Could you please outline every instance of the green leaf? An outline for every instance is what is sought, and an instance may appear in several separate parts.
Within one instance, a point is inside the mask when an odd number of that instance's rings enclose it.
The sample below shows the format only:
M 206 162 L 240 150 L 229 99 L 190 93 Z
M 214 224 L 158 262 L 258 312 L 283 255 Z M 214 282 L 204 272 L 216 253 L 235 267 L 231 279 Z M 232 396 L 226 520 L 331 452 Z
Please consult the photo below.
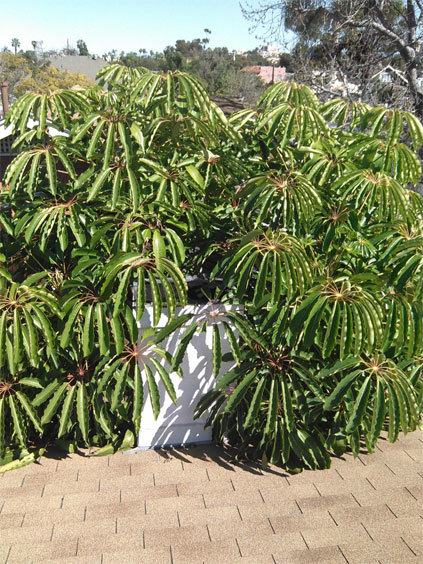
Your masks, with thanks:
M 115 387 L 113 391 L 111 405 L 111 410 L 114 411 L 118 410 L 122 402 L 124 394 L 126 387 L 129 368 L 129 362 L 126 362 L 120 370 L 116 378 L 116 383 Z
M 134 212 L 138 210 L 140 203 L 140 190 L 137 179 L 133 170 L 128 167 L 127 166 L 127 170 L 130 187 L 131 194 L 132 200 L 132 209 Z
M 340 315 L 341 313 L 339 303 L 335 302 L 333 306 L 332 310 L 326 329 L 322 350 L 322 354 L 325 359 L 330 356 L 336 344 L 336 340 L 338 333 L 340 321 Z
M 266 376 L 263 376 L 258 383 L 252 399 L 250 405 L 244 424 L 244 429 L 251 425 L 254 425 L 260 409 L 267 378 Z
M 91 189 L 90 189 L 88 194 L 87 201 L 88 202 L 94 199 L 100 191 L 105 183 L 107 179 L 111 169 L 107 167 L 107 169 L 102 171 L 97 177 L 92 185 Z
M 16 367 L 22 360 L 24 351 L 23 346 L 23 338 L 21 321 L 18 308 L 15 308 L 13 315 L 13 362 Z
M 0 399 L 0 458 L 3 457 L 6 449 L 6 442 L 5 423 L 5 419 L 6 399 L 3 395 Z
M 156 280 L 153 274 L 148 269 L 147 274 L 149 279 L 151 291 L 152 298 L 153 312 L 153 325 L 156 327 L 159 322 L 161 316 L 162 308 L 162 299 L 160 290 Z
M 53 381 L 46 385 L 42 391 L 38 393 L 32 401 L 32 406 L 37 407 L 43 404 L 56 390 L 60 385 L 60 382 L 57 380 L 53 380 Z
M 74 205 L 69 207 L 70 214 L 68 217 L 68 222 L 72 232 L 79 246 L 79 247 L 83 247 L 86 241 L 86 237 L 79 218 L 78 214 Z
M 292 447 L 297 456 L 306 463 L 306 465 L 312 469 L 317 468 L 329 468 L 331 461 L 327 451 L 308 433 L 304 429 L 299 429 L 295 432 L 291 432 L 289 436 Z
M 89 445 L 89 421 L 88 404 L 88 400 L 86 386 L 84 383 L 79 383 L 77 391 L 77 416 L 80 430 L 83 438 L 86 444 Z
M 131 164 L 132 157 L 132 153 L 130 145 L 130 137 L 124 123 L 120 120 L 117 125 L 119 137 L 124 149 L 125 156 L 127 167 Z
M 333 222 L 332 221 L 329 225 L 328 229 L 324 238 L 322 245 L 322 250 L 325 254 L 327 252 L 332 242 L 336 232 L 335 227 Z
M 12 418 L 13 424 L 13 429 L 15 434 L 18 439 L 20 444 L 23 448 L 27 447 L 27 436 L 25 424 L 23 419 L 22 414 L 12 395 L 9 395 L 8 399 L 9 401 L 9 406 Z
M 127 429 L 125 433 L 124 437 L 118 449 L 118 451 L 124 451 L 129 449 L 133 447 L 135 442 L 135 438 L 133 433 L 131 429 Z
M 364 381 L 361 387 L 357 397 L 349 420 L 346 429 L 346 433 L 352 433 L 360 425 L 366 410 L 371 387 L 371 376 L 368 376 Z
M 152 242 L 153 244 L 153 253 L 156 259 L 166 258 L 166 249 L 164 241 L 159 229 L 155 229 L 153 232 Z
M 15 362 L 14 349 L 11 336 L 7 333 L 6 334 L 6 354 L 9 371 L 12 375 L 16 375 L 17 369 Z
M 79 141 L 86 135 L 88 131 L 92 126 L 92 125 L 100 119 L 102 119 L 102 116 L 98 113 L 97 113 L 87 118 L 87 119 L 83 125 L 76 131 L 76 135 L 73 138 L 73 143 L 77 143 Z
M 132 308 L 127 305 L 125 309 L 123 314 L 125 323 L 127 330 L 130 342 L 133 344 L 138 342 L 139 336 L 139 332 Z
M 191 320 L 193 316 L 192 314 L 184 314 L 172 319 L 161 329 L 157 332 L 154 338 L 154 341 L 157 345 L 161 342 L 184 325 L 185 325 L 187 321 Z
M 419 255 L 413 256 L 408 260 L 404 266 L 398 273 L 395 281 L 395 285 L 398 291 L 401 291 L 405 285 L 414 273 L 419 264 L 422 263 L 422 257 Z
M 306 322 L 304 326 L 304 334 L 303 341 L 305 348 L 309 348 L 313 343 L 315 339 L 318 332 L 318 328 L 327 304 L 327 297 L 323 297 L 315 303 L 311 310 Z
M 317 291 L 312 293 L 304 300 L 296 311 L 291 323 L 290 329 L 294 334 L 299 332 L 303 327 L 304 323 L 308 317 L 316 302 L 321 296 L 321 292 Z
M 157 275 L 161 282 L 165 297 L 166 300 L 167 314 L 171 320 L 174 316 L 176 308 L 176 298 L 172 286 L 166 276 L 159 270 L 157 270 Z
M 379 377 L 377 380 L 376 392 L 376 396 L 374 402 L 372 421 L 370 431 L 370 436 L 369 438 L 371 445 L 374 445 L 380 434 L 382 430 L 386 415 L 385 398 L 385 389 L 382 381 Z
M 83 353 L 84 357 L 88 357 L 92 353 L 94 346 L 94 324 L 93 313 L 94 307 L 91 305 L 86 308 L 85 313 L 85 317 L 82 338 L 82 345 Z
M 66 391 L 68 383 L 64 382 L 57 388 L 58 383 L 53 387 L 54 393 L 47 406 L 45 410 L 41 419 L 41 425 L 44 425 L 50 422 L 54 416 L 62 400 L 62 398 Z M 34 407 L 42 403 L 40 400 L 42 392 L 37 395 L 33 402 Z
M 81 309 L 84 304 L 83 302 L 77 302 L 71 310 L 68 317 L 60 339 L 60 345 L 62 349 L 66 349 L 69 345 L 71 339 L 74 335 L 74 324 L 77 316 Z
M 6 309 L 2 314 L 0 318 L 0 368 L 3 367 L 6 362 L 6 351 L 7 329 L 7 325 L 8 313 Z
M 40 380 L 34 377 L 24 377 L 19 379 L 19 384 L 23 386 L 27 386 L 33 388 L 44 389 L 43 385 L 41 384 Z
M 293 429 L 295 420 L 294 419 L 294 415 L 291 397 L 290 390 L 286 378 L 281 377 L 282 397 L 282 402 L 284 417 L 285 422 L 287 430 L 290 431 Z
M 241 353 L 239 348 L 238 341 L 231 327 L 225 322 L 223 322 L 223 323 L 225 330 L 226 336 L 228 340 L 233 357 L 236 363 L 239 365 L 241 364 Z
M 11 273 L 5 268 L 1 266 L 0 267 L 0 276 L 4 277 L 5 278 L 10 282 L 12 282 L 13 279 Z
M 243 398 L 248 390 L 250 386 L 256 377 L 256 371 L 254 370 L 243 377 L 235 388 L 230 394 L 227 402 L 225 408 L 225 412 L 229 413 L 236 408 Z
M 108 353 L 110 349 L 110 336 L 103 304 L 98 302 L 95 307 L 95 314 L 97 323 L 98 341 L 101 355 L 104 355 Z
M 399 403 L 397 395 L 394 387 L 387 382 L 386 383 L 389 390 L 388 401 L 388 439 L 391 444 L 397 440 L 400 428 L 400 416 Z
M 143 268 L 137 268 L 136 306 L 136 320 L 140 321 L 145 310 L 146 297 L 145 280 L 145 274 Z
M 132 274 L 132 268 L 127 268 L 120 281 L 117 291 L 115 295 L 114 302 L 113 317 L 116 318 L 123 310 L 127 302 L 128 298 L 128 287 L 131 280 Z
M 261 262 L 255 286 L 254 296 L 253 301 L 256 306 L 260 303 L 263 298 L 263 295 L 266 289 L 269 259 L 270 255 L 271 254 L 267 253 Z
M 22 392 L 16 390 L 16 397 L 19 401 L 22 406 L 28 417 L 32 422 L 36 430 L 41 434 L 44 432 L 37 414 L 31 402 L 27 396 Z
M 357 366 L 362 360 L 358 357 L 351 357 L 341 361 L 338 361 L 330 367 L 322 370 L 318 373 L 319 378 L 324 378 L 338 373 L 349 368 Z
M 114 173 L 112 191 L 112 197 L 111 210 L 115 210 L 117 205 L 118 205 L 119 200 L 122 181 L 122 177 L 121 168 L 118 168 Z
M 124 348 L 124 333 L 123 329 L 122 322 L 119 316 L 114 317 L 110 320 L 110 324 L 115 344 L 116 352 L 118 355 Z
M 162 381 L 166 391 L 172 400 L 176 406 L 177 400 L 176 392 L 170 377 L 168 373 L 160 363 L 156 359 L 152 358 L 150 360 L 156 369 Z
M 347 392 L 353 383 L 363 371 L 357 370 L 348 374 L 341 380 L 333 391 L 326 400 L 324 404 L 323 409 L 327 411 L 336 408 L 344 398 Z
M 268 349 L 269 344 L 267 342 L 255 329 L 249 322 L 246 317 L 233 311 L 226 312 L 226 316 L 230 319 L 242 338 L 249 347 L 253 349 L 255 347 L 254 343 L 261 345 L 264 349 Z
M 76 386 L 71 386 L 69 390 L 66 395 L 63 405 L 61 414 L 59 420 L 60 421 L 58 433 L 58 438 L 62 437 L 67 431 L 69 422 L 71 418 L 72 414 L 75 393 L 76 391 Z
M 212 352 L 212 358 L 213 374 L 214 378 L 218 378 L 220 371 L 221 364 L 222 360 L 221 343 L 219 328 L 218 324 L 214 323 L 213 326 Z
M 112 444 L 114 443 L 110 443 L 95 451 L 95 453 L 91 456 L 109 456 L 115 453 L 116 450 L 114 445 Z
M 197 168 L 191 165 L 189 165 L 185 168 L 191 177 L 199 187 L 203 190 L 204 190 L 205 183 L 204 185 L 204 179 L 200 173 Z
M 352 312 L 348 304 L 344 304 L 341 329 L 340 342 L 339 351 L 339 355 L 342 361 L 349 354 L 352 342 L 353 334 Z M 368 328 L 372 329 L 371 319 L 368 324 Z
M 102 394 L 107 385 L 108 387 L 109 380 L 117 371 L 122 362 L 122 358 L 116 358 L 111 364 L 107 363 L 103 370 L 103 375 L 97 385 L 97 391 L 96 389 L 97 394 Z
M 178 266 L 180 266 L 184 263 L 186 254 L 184 245 L 181 239 L 177 233 L 171 228 L 167 227 L 166 230 L 166 236 L 168 240 L 172 247 L 174 259 Z
M 36 457 L 36 453 L 32 452 L 22 458 L 14 460 L 4 465 L 0 466 L 0 473 L 3 473 L 9 471 L 18 469 L 26 466 L 30 464 L 34 461 Z M 39 449 L 39 457 L 44 451 L 44 449 Z
M 110 409 L 108 405 L 104 401 L 104 397 L 99 396 L 95 395 L 92 402 L 96 422 L 99 423 L 107 438 L 113 436 L 113 425 L 110 416 Z
M 154 418 L 157 419 L 160 411 L 160 396 L 157 384 L 155 380 L 152 372 L 149 366 L 145 363 L 144 368 L 147 379 L 147 383 L 150 397 L 151 405 L 153 410 Z
M 175 354 L 174 355 L 172 360 L 171 369 L 172 371 L 176 371 L 179 367 L 183 360 L 188 346 L 198 326 L 198 323 L 191 324 L 180 338 L 179 344 Z
M 273 376 L 271 382 L 270 390 L 269 395 L 269 403 L 267 411 L 267 415 L 266 424 L 264 431 L 264 436 L 268 436 L 274 429 L 276 424 L 278 411 L 279 397 L 279 389 L 278 382 L 277 378 Z
M 136 435 L 139 435 L 140 430 L 141 418 L 142 409 L 144 401 L 144 394 L 143 383 L 140 368 L 137 362 L 134 365 L 134 394 L 133 407 L 132 420 L 134 424 L 135 432 Z
M 50 191 L 53 195 L 57 195 L 57 185 L 56 166 L 52 155 L 50 150 L 46 150 L 45 153 L 46 162 L 47 170 L 47 174 L 49 182 Z
M 106 123 L 104 119 L 100 119 L 99 123 L 96 126 L 89 142 L 87 151 L 86 156 L 88 160 L 91 160 L 95 154 L 99 151 L 99 140 L 102 133 L 104 127 Z

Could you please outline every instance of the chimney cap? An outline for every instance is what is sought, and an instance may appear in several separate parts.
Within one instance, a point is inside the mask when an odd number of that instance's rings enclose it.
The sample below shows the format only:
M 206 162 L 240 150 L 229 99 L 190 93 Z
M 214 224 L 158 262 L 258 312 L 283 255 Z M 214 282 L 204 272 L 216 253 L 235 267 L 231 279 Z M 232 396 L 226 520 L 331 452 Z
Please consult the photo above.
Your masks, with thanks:
M 1 97 L 0 95 L 1 101 L 3 118 L 5 118 L 9 110 L 8 91 L 8 83 L 6 82 L 0 82 Z

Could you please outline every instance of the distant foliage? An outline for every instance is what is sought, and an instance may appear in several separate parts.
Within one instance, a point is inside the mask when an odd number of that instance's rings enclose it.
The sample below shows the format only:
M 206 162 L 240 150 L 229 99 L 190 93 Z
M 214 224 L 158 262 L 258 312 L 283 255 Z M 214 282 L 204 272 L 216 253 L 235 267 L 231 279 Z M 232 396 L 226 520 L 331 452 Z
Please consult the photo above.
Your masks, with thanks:
M 160 53 L 151 52 L 147 54 L 142 48 L 138 54 L 134 52 L 120 54 L 120 63 L 133 68 L 144 67 L 157 71 L 167 72 L 176 70 L 186 72 L 199 79 L 210 95 L 215 96 L 220 95 L 242 97 L 246 105 L 255 104 L 264 89 L 264 84 L 257 75 L 241 72 L 242 67 L 256 65 L 266 65 L 270 63 L 260 55 L 256 49 L 242 54 L 231 52 L 225 47 L 212 48 L 208 46 L 209 39 L 195 39 L 191 41 L 177 40 L 174 46 L 168 46 Z
M 80 40 L 77 41 L 77 46 L 79 53 L 80 56 L 88 56 L 89 54 L 89 52 L 86 44 L 85 41 L 80 39 Z
M 65 90 L 48 95 L 26 94 L 13 105 L 7 120 L 13 124 L 19 153 L 7 170 L 0 199 L 0 457 L 52 442 L 72 450 L 80 445 L 98 445 L 106 452 L 131 445 L 141 428 L 145 386 L 156 417 L 160 409 L 159 380 L 173 401 L 177 401 L 169 373 L 179 371 L 191 337 L 208 323 L 213 326 L 212 364 L 217 386 L 198 403 L 197 414 L 206 412 L 216 440 L 228 440 L 243 455 L 292 469 L 329 467 L 331 453 L 339 454 L 350 448 L 357 455 L 363 442 L 371 452 L 385 427 L 390 440 L 417 427 L 422 409 L 423 307 L 423 199 L 407 188 L 421 177 L 421 165 L 413 150 L 423 146 L 423 127 L 412 114 L 338 100 L 321 105 L 310 88 L 285 82 L 270 87 L 259 100 L 258 110 L 242 110 L 227 118 L 210 100 L 200 81 L 183 72 L 154 73 L 146 69 L 110 65 L 99 72 L 101 86 L 83 91 Z M 209 312 L 199 318 L 177 312 L 188 301 L 187 275 L 202 278 L 210 303 Z M 149 300 L 153 305 L 153 326 L 139 338 L 137 325 Z M 177 351 L 165 350 L 166 337 L 185 326 Z M 220 323 L 232 352 L 222 356 Z M 164 307 L 171 319 L 165 328 L 156 329 Z M 225 313 L 215 301 L 238 306 Z M 51 125 L 67 134 L 50 138 Z M 222 360 L 234 362 L 231 371 L 222 371 Z M 32 129 L 27 128 L 29 115 L 36 121 Z
M 66 89 L 78 86 L 82 88 L 89 88 L 95 84 L 82 73 L 73 73 L 69 71 L 59 71 L 47 62 L 42 60 L 37 60 L 32 52 L 27 56 L 22 54 L 14 55 L 10 53 L 4 52 L 0 54 L 0 79 L 8 82 L 9 98 L 13 101 L 27 92 L 32 92 L 42 94 L 47 94 L 53 91 L 61 89 Z

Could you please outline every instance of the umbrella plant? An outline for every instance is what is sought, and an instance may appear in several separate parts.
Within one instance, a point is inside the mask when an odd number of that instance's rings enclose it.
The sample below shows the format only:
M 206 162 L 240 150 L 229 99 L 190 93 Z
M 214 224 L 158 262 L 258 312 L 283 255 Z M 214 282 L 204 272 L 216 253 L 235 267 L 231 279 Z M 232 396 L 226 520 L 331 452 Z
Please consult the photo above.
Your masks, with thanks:
M 181 72 L 162 74 L 110 64 L 99 72 L 99 86 L 88 90 L 62 91 L 47 95 L 27 94 L 13 104 L 7 119 L 13 125 L 18 153 L 6 172 L 0 197 L 0 458 L 17 448 L 25 455 L 30 448 L 57 441 L 75 446 L 130 445 L 142 427 L 143 386 L 147 387 L 155 416 L 161 407 L 157 384 L 160 379 L 173 401 L 177 400 L 169 373 L 178 371 L 191 337 L 206 324 L 213 324 L 212 366 L 217 385 L 198 403 L 197 414 L 206 412 L 216 440 L 232 442 L 241 455 L 282 464 L 289 469 L 328 467 L 331 453 L 339 454 L 349 447 L 356 455 L 363 444 L 371 451 L 385 426 L 390 440 L 417 427 L 422 409 L 423 305 L 423 198 L 409 189 L 419 181 L 422 167 L 415 151 L 423 145 L 423 125 L 410 113 L 336 99 L 322 105 L 308 87 L 290 83 L 274 84 L 263 94 L 256 109 L 245 109 L 227 117 L 211 101 L 200 82 Z M 193 299 L 186 280 L 200 279 L 211 312 L 200 318 L 180 313 L 178 308 Z M 153 307 L 153 326 L 140 337 L 137 326 L 149 301 Z M 166 337 L 185 326 L 177 351 L 166 351 Z M 164 307 L 169 317 L 168 326 L 156 329 Z M 230 311 L 218 310 L 215 301 L 240 306 Z M 222 356 L 222 334 L 228 339 L 231 353 Z M 234 368 L 224 373 L 221 360 L 231 360 Z M 51 136 L 53 128 L 63 134 Z

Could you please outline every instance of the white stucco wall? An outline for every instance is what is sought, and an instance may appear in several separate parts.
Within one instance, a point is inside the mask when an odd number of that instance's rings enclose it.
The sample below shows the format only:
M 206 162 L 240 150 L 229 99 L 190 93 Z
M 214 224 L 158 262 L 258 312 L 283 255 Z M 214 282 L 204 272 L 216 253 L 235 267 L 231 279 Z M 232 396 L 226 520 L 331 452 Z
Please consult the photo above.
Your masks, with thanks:
M 212 374 L 212 325 L 208 325 L 206 331 L 195 335 L 188 347 L 186 355 L 182 364 L 183 378 L 174 373 L 170 375 L 176 391 L 178 401 L 176 406 L 165 392 L 163 384 L 159 382 L 159 387 L 161 399 L 161 410 L 157 420 L 154 419 L 147 384 L 144 389 L 144 406 L 142 414 L 140 433 L 138 440 L 138 447 L 144 449 L 164 446 L 210 442 L 212 437 L 211 429 L 204 429 L 205 417 L 195 420 L 193 418 L 194 410 L 199 400 L 208 390 L 212 388 L 215 381 Z M 160 345 L 172 354 L 177 348 L 180 337 L 187 327 L 182 327 Z M 208 305 L 189 306 L 179 309 L 178 314 L 193 313 L 197 319 L 212 307 Z M 152 306 L 148 305 L 140 323 L 140 334 L 147 328 L 152 326 Z M 222 345 L 222 355 L 230 350 L 223 327 L 220 323 L 219 327 Z M 222 363 L 220 375 L 222 375 L 234 365 L 231 363 Z M 162 315 L 158 327 L 163 327 L 167 321 L 166 315 Z M 214 305 L 221 311 L 225 309 L 222 305 Z

